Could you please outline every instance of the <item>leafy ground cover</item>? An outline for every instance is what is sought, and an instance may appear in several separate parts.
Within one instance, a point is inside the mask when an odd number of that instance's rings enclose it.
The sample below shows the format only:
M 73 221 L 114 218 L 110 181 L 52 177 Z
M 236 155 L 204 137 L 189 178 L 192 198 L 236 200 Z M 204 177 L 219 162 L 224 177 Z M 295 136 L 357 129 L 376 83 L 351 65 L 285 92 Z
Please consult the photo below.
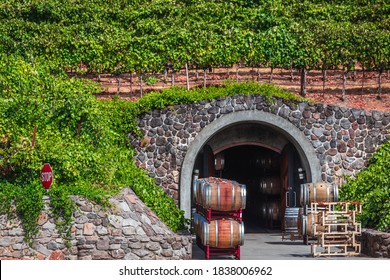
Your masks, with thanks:
M 75 207 L 69 197 L 73 195 L 78 195 L 107 206 L 107 198 L 127 186 L 132 188 L 141 199 L 169 226 L 175 231 L 184 227 L 186 223 L 183 213 L 161 188 L 155 186 L 154 180 L 147 175 L 145 171 L 136 166 L 133 159 L 133 151 L 126 137 L 128 133 L 138 133 L 136 118 L 140 113 L 177 104 L 187 103 L 231 95 L 257 93 L 267 96 L 271 100 L 272 96 L 296 101 L 301 99 L 293 94 L 268 84 L 245 83 L 241 84 L 226 83 L 224 87 L 215 87 L 203 88 L 191 91 L 175 87 L 159 92 L 151 93 L 133 103 L 118 98 L 108 101 L 98 101 L 94 95 L 101 90 L 97 84 L 88 80 L 69 78 L 66 73 L 43 62 L 30 63 L 16 57 L 2 57 L 0 59 L 0 169 L 2 175 L 0 182 L 0 213 L 17 214 L 22 218 L 27 240 L 36 233 L 36 223 L 42 207 L 42 196 L 46 194 L 40 183 L 40 171 L 44 163 L 50 163 L 53 169 L 53 185 L 47 193 L 51 199 L 51 206 L 59 228 L 65 237 L 69 232 L 72 215 Z

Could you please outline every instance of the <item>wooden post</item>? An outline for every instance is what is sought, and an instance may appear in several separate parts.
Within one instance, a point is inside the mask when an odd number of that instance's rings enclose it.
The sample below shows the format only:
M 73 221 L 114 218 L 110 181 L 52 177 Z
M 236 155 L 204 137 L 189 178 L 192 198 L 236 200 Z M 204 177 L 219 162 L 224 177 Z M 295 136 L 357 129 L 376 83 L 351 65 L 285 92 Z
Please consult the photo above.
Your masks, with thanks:
M 143 76 L 144 75 L 140 74 L 140 95 L 142 98 L 143 94 L 143 84 L 142 86 L 143 82 Z
M 77 129 L 77 135 L 79 138 L 81 131 L 81 124 L 82 126 L 81 122 L 82 121 L 78 122 Z
M 186 81 L 187 90 L 191 89 L 190 88 L 189 78 L 188 67 L 188 63 L 185 63 L 185 67 Z
M 206 67 L 203 71 L 203 87 L 205 88 L 207 85 L 207 71 Z
M 175 72 L 172 68 L 171 79 L 171 86 L 173 87 L 175 84 Z
M 133 94 L 133 86 L 132 88 L 133 82 L 133 73 L 130 73 L 130 93 Z
M 120 76 L 118 76 L 116 77 L 117 83 L 117 94 L 121 93 L 120 92 L 121 83 L 120 80 Z
M 382 78 L 383 70 L 381 69 L 379 70 L 378 81 L 378 94 L 377 99 L 382 99 Z
M 36 139 L 37 126 L 34 126 L 32 140 L 31 147 L 34 148 Z
M 323 97 L 325 93 L 326 76 L 326 70 L 324 67 L 322 70 L 322 74 L 323 88 Z
M 306 97 L 306 89 L 307 75 L 307 71 L 305 67 L 304 66 L 301 70 L 301 88 L 300 92 L 301 96 Z
M 344 70 L 343 72 L 343 76 L 342 78 L 343 82 L 342 89 L 342 95 L 341 100 L 343 101 L 345 100 L 346 90 L 346 82 L 347 78 L 348 70 Z
M 274 68 L 272 67 L 271 66 L 270 72 L 269 83 L 271 83 L 273 79 L 273 72 Z
M 206 71 L 207 71 L 205 67 L 204 72 L 204 88 L 206 88 L 207 84 L 207 75 Z
M 164 75 L 164 81 L 163 79 L 165 85 L 167 82 L 167 72 L 168 72 L 167 68 L 165 68 Z
M 291 65 L 290 72 L 290 82 L 293 82 L 294 81 L 293 68 Z

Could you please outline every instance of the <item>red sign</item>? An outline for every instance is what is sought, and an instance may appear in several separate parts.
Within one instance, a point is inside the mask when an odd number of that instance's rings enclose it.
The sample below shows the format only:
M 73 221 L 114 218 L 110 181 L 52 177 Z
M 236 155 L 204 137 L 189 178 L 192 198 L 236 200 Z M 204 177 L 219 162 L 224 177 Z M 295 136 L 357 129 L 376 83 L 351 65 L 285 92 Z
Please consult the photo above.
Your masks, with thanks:
M 43 167 L 41 173 L 41 180 L 43 187 L 47 190 L 51 187 L 52 183 L 52 169 L 50 165 L 51 164 L 46 163 Z

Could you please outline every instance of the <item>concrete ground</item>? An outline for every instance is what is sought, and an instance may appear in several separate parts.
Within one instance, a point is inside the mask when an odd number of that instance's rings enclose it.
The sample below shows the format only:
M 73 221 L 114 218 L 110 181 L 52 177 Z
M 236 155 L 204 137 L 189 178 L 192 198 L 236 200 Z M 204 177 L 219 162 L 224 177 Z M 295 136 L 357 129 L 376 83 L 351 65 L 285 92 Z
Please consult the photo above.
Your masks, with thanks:
M 297 240 L 293 241 L 284 239 L 282 240 L 281 231 L 269 231 L 271 232 L 253 233 L 245 233 L 244 244 L 241 248 L 241 260 L 302 260 L 325 259 L 343 259 L 347 260 L 356 259 L 367 259 L 369 258 L 363 255 L 355 257 L 353 256 L 343 256 L 321 257 L 312 258 L 311 253 L 311 246 L 303 244 L 302 240 Z M 193 252 L 193 259 L 200 260 L 205 260 L 205 253 L 197 246 L 194 239 Z M 213 257 L 211 259 L 231 259 L 234 257 Z

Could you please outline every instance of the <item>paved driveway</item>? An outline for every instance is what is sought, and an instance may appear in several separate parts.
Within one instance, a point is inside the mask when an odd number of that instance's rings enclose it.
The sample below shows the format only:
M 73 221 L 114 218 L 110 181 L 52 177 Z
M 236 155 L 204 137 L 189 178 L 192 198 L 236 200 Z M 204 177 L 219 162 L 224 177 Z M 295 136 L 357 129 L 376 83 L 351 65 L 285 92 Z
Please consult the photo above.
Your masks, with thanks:
M 266 233 L 246 233 L 244 244 L 241 248 L 241 260 L 302 260 L 325 259 L 329 259 L 329 257 L 323 257 L 313 258 L 311 255 L 311 249 L 310 245 L 304 245 L 302 240 L 291 241 L 289 240 L 282 240 L 280 232 L 270 232 Z M 193 246 L 193 259 L 204 260 L 204 253 L 195 243 Z M 347 260 L 356 259 L 368 259 L 364 256 L 354 257 L 336 256 L 332 256 L 331 259 L 343 259 Z M 227 257 L 219 257 L 223 259 Z

